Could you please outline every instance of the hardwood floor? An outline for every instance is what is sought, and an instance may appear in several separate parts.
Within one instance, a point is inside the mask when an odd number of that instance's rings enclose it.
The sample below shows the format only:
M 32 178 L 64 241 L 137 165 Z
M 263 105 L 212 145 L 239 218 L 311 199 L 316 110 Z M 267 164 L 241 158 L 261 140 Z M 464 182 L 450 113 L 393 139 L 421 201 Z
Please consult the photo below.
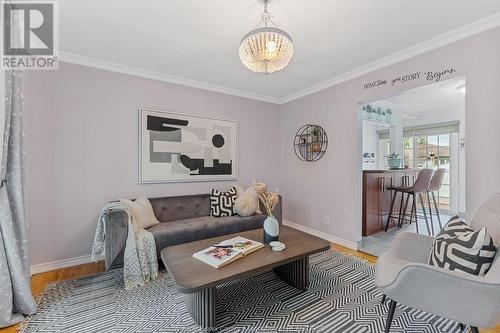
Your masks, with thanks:
M 71 267 L 44 273 L 34 275 L 32 278 L 32 290 L 34 295 L 41 293 L 47 285 L 52 282 L 74 279 L 84 276 L 98 273 L 104 271 L 104 266 L 103 262 L 99 262 Z M 332 244 L 330 249 L 343 253 L 365 259 L 372 264 L 376 263 L 377 257 L 361 252 L 350 249 L 336 244 Z M 4 329 L 0 329 L 0 333 L 13 333 L 18 332 L 18 324 Z M 497 327 L 488 329 L 480 329 L 480 333 L 500 333 L 500 324 Z
M 96 263 L 93 263 L 71 267 L 34 275 L 33 275 L 31 279 L 31 283 L 32 291 L 34 295 L 38 295 L 45 289 L 46 285 L 52 282 L 76 279 L 83 276 L 95 274 L 104 271 L 104 262 L 100 262 Z M 2 329 L 0 327 L 0 333 L 13 333 L 18 332 L 18 324 L 10 327 Z

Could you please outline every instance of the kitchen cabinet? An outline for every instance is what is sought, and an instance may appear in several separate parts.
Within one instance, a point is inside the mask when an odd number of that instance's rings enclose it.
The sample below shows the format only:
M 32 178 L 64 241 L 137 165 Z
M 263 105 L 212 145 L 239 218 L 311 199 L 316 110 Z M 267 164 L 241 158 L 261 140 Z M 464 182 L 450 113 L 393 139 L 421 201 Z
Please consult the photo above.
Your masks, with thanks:
M 363 170 L 363 192 L 362 235 L 368 236 L 384 230 L 390 208 L 393 191 L 388 189 L 393 186 L 412 186 L 418 174 L 417 170 Z M 393 214 L 395 216 L 399 213 L 400 207 L 401 194 L 398 194 L 395 200 Z M 397 220 L 392 218 L 389 227 L 396 227 Z

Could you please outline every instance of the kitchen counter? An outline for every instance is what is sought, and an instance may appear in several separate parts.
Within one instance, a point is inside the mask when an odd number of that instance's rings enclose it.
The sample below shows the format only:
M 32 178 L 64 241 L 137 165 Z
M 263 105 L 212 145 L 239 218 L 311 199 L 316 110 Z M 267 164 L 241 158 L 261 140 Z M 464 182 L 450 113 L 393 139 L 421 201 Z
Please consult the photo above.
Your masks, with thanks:
M 394 186 L 412 186 L 418 176 L 419 170 L 405 169 L 399 169 L 397 170 L 363 170 L 363 193 L 362 232 L 363 236 L 371 235 L 383 231 L 387 220 L 392 199 L 393 191 L 388 189 Z M 394 203 L 394 216 L 397 216 L 400 209 L 401 194 L 398 194 Z M 395 227 L 397 221 L 393 219 L 389 222 L 389 227 Z
M 376 170 L 363 170 L 364 173 L 381 173 L 400 172 L 405 171 L 410 172 L 415 170 L 411 169 L 406 169 L 402 168 L 404 169 L 394 169 Z

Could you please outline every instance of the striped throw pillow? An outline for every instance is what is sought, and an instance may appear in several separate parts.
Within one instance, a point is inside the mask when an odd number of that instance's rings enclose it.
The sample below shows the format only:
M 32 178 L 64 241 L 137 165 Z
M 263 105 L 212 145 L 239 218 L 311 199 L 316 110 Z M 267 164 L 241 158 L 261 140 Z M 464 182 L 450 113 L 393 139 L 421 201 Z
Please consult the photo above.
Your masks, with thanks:
M 237 197 L 237 192 L 235 186 L 228 191 L 224 192 L 212 188 L 210 191 L 210 216 L 219 217 L 236 215 L 234 211 L 234 204 Z
M 456 215 L 447 223 L 436 237 L 433 244 L 429 259 L 429 264 L 450 270 L 459 271 L 479 276 L 484 276 L 490 267 L 495 255 L 496 250 L 491 237 L 485 228 L 477 230 L 473 230 Z

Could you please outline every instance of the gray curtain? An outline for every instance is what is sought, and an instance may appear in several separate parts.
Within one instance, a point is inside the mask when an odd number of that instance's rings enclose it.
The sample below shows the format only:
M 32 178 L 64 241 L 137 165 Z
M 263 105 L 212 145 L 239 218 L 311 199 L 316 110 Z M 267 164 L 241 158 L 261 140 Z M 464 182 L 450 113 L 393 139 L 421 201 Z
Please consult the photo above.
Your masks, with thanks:
M 0 327 L 10 326 L 23 320 L 24 316 L 36 313 L 36 306 L 31 291 L 26 224 L 25 220 L 24 189 L 23 179 L 24 167 L 24 150 L 22 79 L 21 72 L 5 71 L 5 126 L 0 128 L 0 135 L 3 135 L 3 142 L 0 175 L 1 186 L 0 191 Z

